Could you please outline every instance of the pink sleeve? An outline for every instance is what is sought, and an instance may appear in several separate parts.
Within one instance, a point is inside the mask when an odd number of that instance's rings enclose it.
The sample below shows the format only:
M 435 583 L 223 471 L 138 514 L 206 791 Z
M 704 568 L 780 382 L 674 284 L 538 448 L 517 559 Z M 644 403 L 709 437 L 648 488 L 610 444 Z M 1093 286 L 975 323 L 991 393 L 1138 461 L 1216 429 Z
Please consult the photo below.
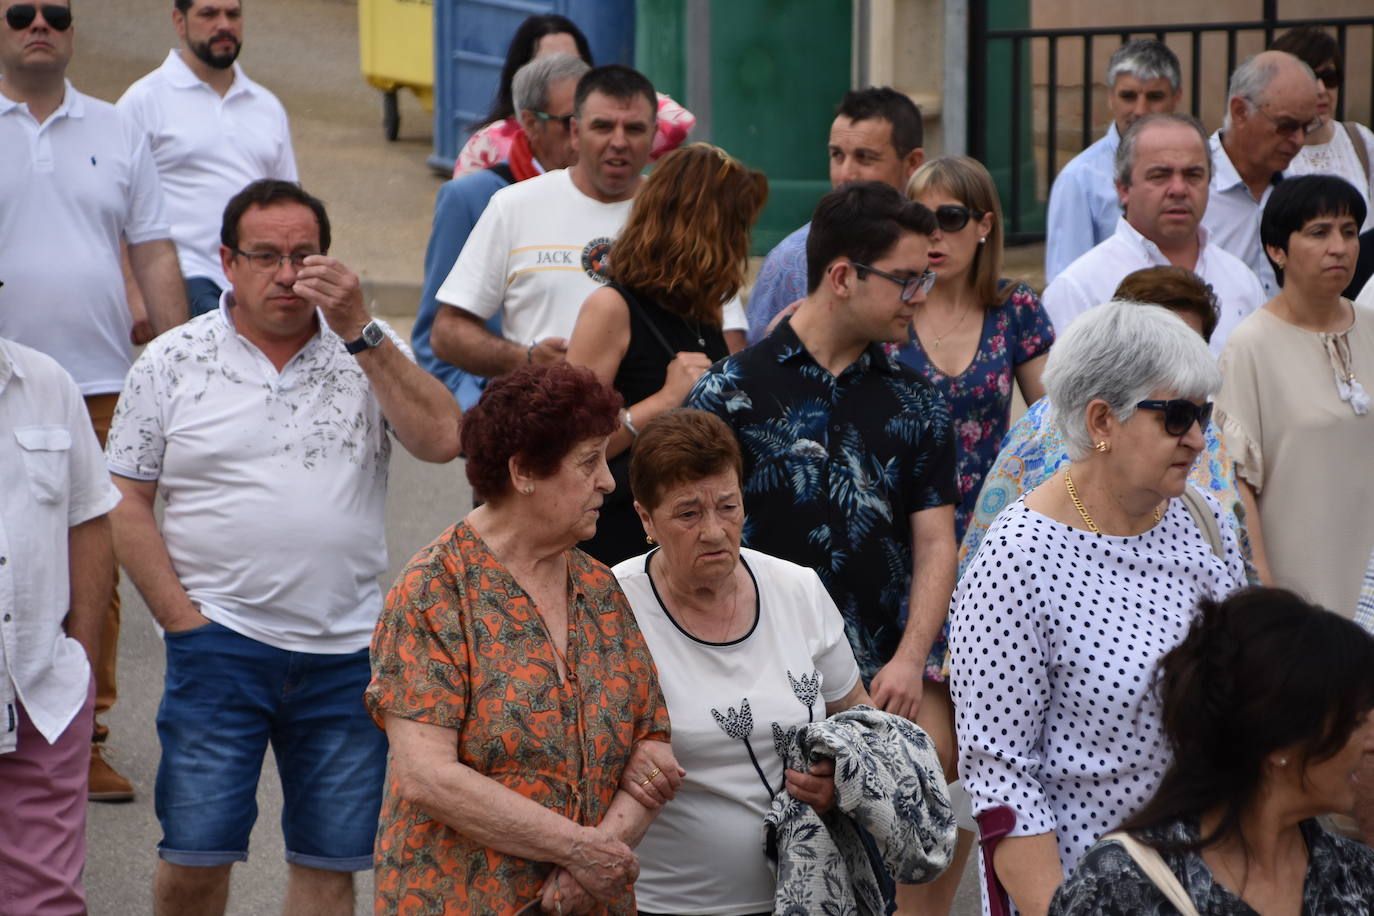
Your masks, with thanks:
M 460 152 L 457 160 L 453 177 L 458 177 L 485 169 L 506 160 L 516 133 L 521 129 L 519 122 L 512 117 L 500 122 L 494 122 L 479 129 L 470 136 Z
M 695 116 L 667 95 L 658 93 L 657 128 L 651 152 L 651 159 L 656 160 L 665 154 L 682 145 L 696 121 Z

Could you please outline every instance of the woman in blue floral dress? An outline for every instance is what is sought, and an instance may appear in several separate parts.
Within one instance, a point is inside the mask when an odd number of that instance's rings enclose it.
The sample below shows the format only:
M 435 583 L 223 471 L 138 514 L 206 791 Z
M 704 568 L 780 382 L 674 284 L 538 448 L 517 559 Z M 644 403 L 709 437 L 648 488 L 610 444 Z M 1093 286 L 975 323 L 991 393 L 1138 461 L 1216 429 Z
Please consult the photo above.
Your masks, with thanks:
M 944 157 L 923 165 L 912 177 L 907 194 L 936 213 L 938 229 L 931 238 L 930 267 L 940 277 L 914 316 L 908 342 L 897 351 L 898 359 L 924 374 L 946 399 L 953 419 L 957 451 L 957 482 L 961 501 L 956 510 L 956 536 L 961 539 L 986 473 L 1009 426 L 1013 379 L 1028 405 L 1042 397 L 1041 372 L 1054 337 L 1052 324 L 1035 292 L 1024 283 L 1002 278 L 1003 236 L 1001 208 L 991 176 L 979 162 L 967 157 Z

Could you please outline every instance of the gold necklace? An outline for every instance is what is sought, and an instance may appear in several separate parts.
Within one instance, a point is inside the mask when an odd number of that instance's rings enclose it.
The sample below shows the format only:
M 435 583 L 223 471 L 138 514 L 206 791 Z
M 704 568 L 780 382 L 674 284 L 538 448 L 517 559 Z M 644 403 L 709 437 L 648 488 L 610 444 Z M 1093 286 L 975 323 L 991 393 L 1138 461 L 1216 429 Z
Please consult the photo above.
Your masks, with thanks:
M 935 334 L 932 327 L 931 332 L 935 339 L 931 349 L 938 349 L 945 338 L 960 328 L 971 309 L 971 305 L 966 304 L 960 315 L 956 323 L 943 334 Z
M 1067 491 L 1075 507 L 1081 516 L 1091 533 L 1097 534 L 1101 533 L 1098 527 L 1087 511 L 1078 494 L 1069 472 L 1066 467 L 1064 478 Z M 1158 524 L 1162 519 L 1162 511 L 1159 505 L 1155 505 L 1153 512 L 1154 521 Z

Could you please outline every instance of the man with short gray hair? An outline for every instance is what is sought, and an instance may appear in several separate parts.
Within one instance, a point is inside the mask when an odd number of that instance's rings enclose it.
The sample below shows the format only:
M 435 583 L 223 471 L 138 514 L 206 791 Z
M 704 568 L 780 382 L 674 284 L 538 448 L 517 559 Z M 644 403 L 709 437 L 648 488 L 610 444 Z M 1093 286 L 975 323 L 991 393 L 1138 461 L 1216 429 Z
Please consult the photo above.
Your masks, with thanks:
M 512 81 L 513 101 L 523 129 L 513 142 L 506 162 L 447 181 L 440 189 L 436 199 L 434 221 L 425 259 L 423 293 L 410 339 L 417 362 L 446 385 L 464 409 L 475 405 L 485 380 L 435 356 L 429 337 L 440 306 L 436 294 L 454 265 L 471 232 L 494 194 L 509 185 L 552 170 L 569 167 L 577 160 L 569 123 L 577 81 L 591 67 L 578 56 L 560 53 L 538 57 L 519 68 Z M 493 336 L 502 333 L 499 313 L 486 323 Z
M 1259 282 L 1243 262 L 1217 245 L 1209 243 L 1209 233 L 1200 225 L 1208 208 L 1208 187 L 1213 173 L 1206 132 L 1196 119 L 1182 114 L 1154 114 L 1138 119 L 1125 133 L 1115 154 L 1115 184 L 1122 213 L 1112 236 L 1077 259 L 1047 286 L 1043 300 L 1057 331 L 1062 333 L 1077 315 L 1109 299 L 1125 275 L 1146 267 L 1174 265 L 1192 270 L 1213 287 L 1219 310 L 1217 325 L 1209 340 L 1213 353 L 1219 355 L 1232 328 L 1267 300 Z
M 1114 157 L 1122 136 L 1136 119 L 1148 114 L 1174 112 L 1182 94 L 1179 60 L 1167 46 L 1155 39 L 1134 39 L 1121 46 L 1110 58 L 1106 78 L 1113 121 L 1105 135 L 1072 159 L 1059 173 L 1052 186 L 1048 203 L 1045 266 L 1045 281 L 1050 283 L 1074 260 L 1114 234 L 1120 215 L 1120 204 L 1114 185 Z
M 1318 84 L 1312 70 L 1298 58 L 1281 51 L 1265 51 L 1244 61 L 1231 76 L 1224 127 L 1211 136 L 1210 143 L 1215 166 L 1210 185 L 1210 206 L 1203 221 L 1214 242 L 1245 262 L 1260 280 L 1267 299 L 1276 295 L 1280 289 L 1260 240 L 1259 219 L 1272 189 L 1310 134 L 1321 126 L 1317 113 Z

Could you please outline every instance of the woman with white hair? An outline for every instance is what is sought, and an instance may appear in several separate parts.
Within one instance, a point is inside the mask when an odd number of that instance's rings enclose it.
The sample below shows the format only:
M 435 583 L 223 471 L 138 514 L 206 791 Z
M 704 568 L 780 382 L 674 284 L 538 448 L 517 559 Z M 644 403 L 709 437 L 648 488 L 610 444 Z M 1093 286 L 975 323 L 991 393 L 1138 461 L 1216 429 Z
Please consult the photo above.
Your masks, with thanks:
M 1189 472 L 1204 446 L 1203 432 L 1221 376 L 1205 342 L 1178 317 L 1160 307 L 1112 301 L 1076 318 L 1051 351 L 1043 379 L 1072 462 L 1000 513 L 956 589 L 951 616 L 951 674 L 963 784 L 977 813 L 1007 805 L 1017 822 L 995 851 L 994 870 L 1021 914 L 1044 914 L 1054 891 L 1085 850 L 1149 799 L 1168 764 L 1168 748 L 1160 732 L 1158 702 L 1148 691 L 1154 666 L 1188 632 L 1199 598 L 1221 599 L 1246 582 L 1239 545 L 1217 502 L 1195 490 L 1195 510 L 1182 501 Z

